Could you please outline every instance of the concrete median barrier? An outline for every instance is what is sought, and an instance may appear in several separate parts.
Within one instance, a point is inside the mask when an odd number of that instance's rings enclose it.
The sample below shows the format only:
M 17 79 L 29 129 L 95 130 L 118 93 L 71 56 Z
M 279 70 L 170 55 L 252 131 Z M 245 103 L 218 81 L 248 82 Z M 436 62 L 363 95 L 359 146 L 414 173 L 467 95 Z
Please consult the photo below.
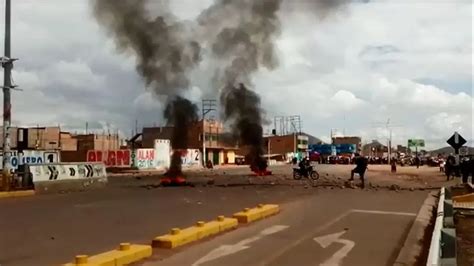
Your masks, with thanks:
M 279 205 L 268 204 L 264 205 L 265 204 L 260 204 L 255 208 L 246 208 L 242 211 L 234 214 L 233 217 L 237 219 L 239 223 L 248 223 L 256 221 L 278 213 L 280 211 L 279 206 Z
M 35 191 L 33 190 L 24 190 L 22 191 L 14 191 L 0 192 L 0 199 L 5 198 L 12 198 L 29 196 L 33 196 L 35 193 Z
M 208 222 L 199 221 L 196 225 L 183 229 L 173 228 L 169 234 L 157 237 L 152 241 L 152 246 L 154 247 L 171 249 L 188 244 L 192 242 L 236 228 L 238 225 L 237 219 L 231 218 L 227 218 L 223 216 L 219 216 L 216 220 Z
M 26 175 L 29 183 L 33 183 L 36 193 L 51 193 L 63 191 L 79 191 L 102 187 L 107 183 L 107 177 L 106 168 L 103 163 L 87 163 L 82 162 L 78 163 L 57 163 L 49 164 L 27 165 L 26 170 Z
M 127 243 L 121 243 L 117 249 L 99 254 L 94 256 L 80 255 L 76 256 L 74 262 L 70 263 L 64 264 L 64 266 L 83 266 L 87 265 L 102 266 L 107 266 L 112 265 L 117 266 L 126 265 L 137 262 L 148 257 L 152 256 L 152 250 L 151 246 L 147 245 L 134 245 Z

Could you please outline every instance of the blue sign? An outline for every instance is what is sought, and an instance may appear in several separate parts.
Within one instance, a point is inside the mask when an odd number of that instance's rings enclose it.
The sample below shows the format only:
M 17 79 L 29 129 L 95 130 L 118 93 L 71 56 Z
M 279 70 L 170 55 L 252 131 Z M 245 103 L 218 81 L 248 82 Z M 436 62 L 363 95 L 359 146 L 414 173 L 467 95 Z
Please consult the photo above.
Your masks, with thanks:
M 309 150 L 311 151 L 320 153 L 322 155 L 326 155 L 345 154 L 351 154 L 356 152 L 356 145 L 354 144 L 337 144 L 333 145 L 329 144 L 319 144 L 317 145 L 309 145 Z

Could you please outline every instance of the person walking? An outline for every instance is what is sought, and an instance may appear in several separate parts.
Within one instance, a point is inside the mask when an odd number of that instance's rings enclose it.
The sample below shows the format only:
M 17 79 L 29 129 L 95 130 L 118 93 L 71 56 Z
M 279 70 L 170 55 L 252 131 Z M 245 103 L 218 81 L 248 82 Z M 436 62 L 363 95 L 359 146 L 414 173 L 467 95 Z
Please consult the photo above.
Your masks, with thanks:
M 396 173 L 397 169 L 396 164 L 396 159 L 394 158 L 392 158 L 391 163 L 391 171 L 392 173 Z
M 356 153 L 355 156 L 355 162 L 356 166 L 355 168 L 351 170 L 351 177 L 349 180 L 349 181 L 353 181 L 354 179 L 354 174 L 358 174 L 361 180 L 361 188 L 365 188 L 365 180 L 364 178 L 365 172 L 367 168 L 368 163 L 366 159 L 362 156 L 360 154 Z

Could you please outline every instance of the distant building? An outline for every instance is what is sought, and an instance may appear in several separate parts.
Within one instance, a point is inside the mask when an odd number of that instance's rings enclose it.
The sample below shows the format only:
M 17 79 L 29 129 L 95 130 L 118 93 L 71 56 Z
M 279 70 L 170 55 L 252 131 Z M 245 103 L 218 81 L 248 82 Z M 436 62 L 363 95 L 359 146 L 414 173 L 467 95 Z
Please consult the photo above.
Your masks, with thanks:
M 61 140 L 61 160 L 64 162 L 83 162 L 87 160 L 87 152 L 90 150 L 97 150 L 102 151 L 117 150 L 121 149 L 121 144 L 120 139 L 118 134 L 109 134 L 105 133 L 97 134 L 93 133 L 89 134 L 84 134 L 72 135 L 66 132 L 61 132 L 62 139 Z
M 293 133 L 295 134 L 280 135 L 264 136 L 264 148 L 265 155 L 269 155 L 273 158 L 279 160 L 285 160 L 289 159 L 288 156 L 294 156 L 294 153 L 299 153 L 303 155 L 301 156 L 306 156 L 310 145 L 323 143 L 321 140 L 311 135 L 304 133 Z M 246 154 L 246 149 L 240 151 L 241 156 Z
M 235 152 L 238 148 L 237 144 L 232 141 L 228 133 L 226 133 L 222 123 L 214 120 L 206 120 L 204 125 L 202 119 L 192 125 L 188 128 L 187 145 L 186 149 L 199 149 L 202 154 L 203 150 L 203 127 L 204 129 L 206 152 L 205 161 L 210 160 L 212 161 L 214 165 L 225 164 L 231 164 L 235 163 Z M 171 145 L 173 148 L 172 135 L 174 127 L 172 126 L 167 126 L 163 127 L 143 127 L 141 144 L 143 148 L 154 148 L 155 139 L 167 139 L 171 141 Z
M 63 150 L 62 142 L 63 140 L 65 144 L 64 148 L 68 150 L 75 150 L 74 141 L 71 141 L 71 135 L 66 132 L 61 132 L 59 125 L 54 127 L 10 127 L 10 143 L 12 149 L 31 150 Z M 3 138 L 0 138 L 0 147 L 3 147 Z M 3 135 L 3 130 L 4 129 L 0 128 L 0 135 Z
M 410 149 L 408 147 L 401 145 L 397 145 L 397 151 L 398 153 L 402 153 L 406 154 L 410 153 Z
M 366 156 L 377 157 L 384 157 L 384 155 L 388 154 L 388 147 L 382 144 L 378 141 L 377 140 L 373 140 L 371 143 L 363 145 L 362 150 L 362 155 Z
M 60 132 L 60 147 L 61 151 L 75 151 L 78 149 L 77 140 L 71 133 L 67 132 Z
M 344 144 L 351 144 L 356 145 L 356 150 L 360 151 L 362 147 L 361 138 L 362 137 L 354 136 L 340 136 L 342 137 L 336 136 L 338 137 L 332 137 L 332 143 L 333 145 Z
M 103 151 L 112 150 L 116 150 L 120 149 L 121 144 L 120 139 L 118 134 L 110 134 L 104 133 L 100 134 L 83 134 L 72 136 L 77 142 L 77 151 L 99 150 Z

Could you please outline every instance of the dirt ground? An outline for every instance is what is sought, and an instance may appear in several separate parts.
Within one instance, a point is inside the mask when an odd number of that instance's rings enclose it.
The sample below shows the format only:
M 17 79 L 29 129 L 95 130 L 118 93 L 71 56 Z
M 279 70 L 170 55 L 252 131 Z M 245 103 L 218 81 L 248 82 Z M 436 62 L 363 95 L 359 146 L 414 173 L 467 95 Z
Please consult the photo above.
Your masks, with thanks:
M 458 178 L 447 182 L 445 175 L 436 167 L 430 167 L 424 166 L 417 169 L 416 167 L 398 167 L 396 173 L 391 173 L 389 165 L 369 165 L 366 175 L 366 182 L 367 188 L 377 189 L 390 188 L 393 190 L 410 189 L 436 189 L 446 186 L 454 185 L 460 183 Z M 269 167 L 273 173 L 271 176 L 259 177 L 252 176 L 248 166 L 233 166 L 221 167 L 213 169 L 200 169 L 188 170 L 185 174 L 189 182 L 208 182 L 210 179 L 216 185 L 266 184 L 279 185 L 308 185 L 308 180 L 297 181 L 293 180 L 292 171 L 293 165 L 279 165 Z M 318 186 L 347 186 L 347 181 L 350 177 L 350 172 L 354 165 L 337 165 L 317 164 L 313 166 L 320 174 L 320 179 L 315 182 L 311 182 L 311 185 Z M 127 171 L 127 173 L 117 174 L 118 173 L 110 174 L 110 184 L 126 185 L 128 179 L 141 179 L 144 185 L 155 185 L 159 184 L 159 177 L 163 175 L 163 171 Z M 356 176 L 355 186 L 359 183 Z
M 474 212 L 461 212 L 456 215 L 456 225 L 457 247 L 457 262 L 459 266 L 469 266 L 474 265 Z

